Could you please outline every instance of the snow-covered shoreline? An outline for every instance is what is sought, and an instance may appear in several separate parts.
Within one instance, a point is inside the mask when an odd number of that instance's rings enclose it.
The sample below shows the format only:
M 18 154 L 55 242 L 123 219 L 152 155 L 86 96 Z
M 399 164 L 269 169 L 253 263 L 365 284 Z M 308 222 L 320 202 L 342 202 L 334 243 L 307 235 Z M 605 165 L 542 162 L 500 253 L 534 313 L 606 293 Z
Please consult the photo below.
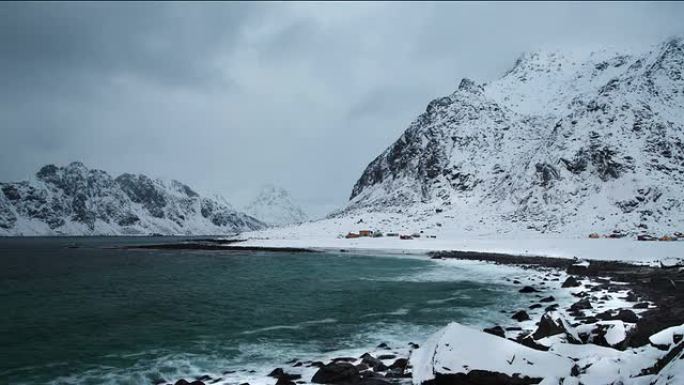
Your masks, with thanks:
M 512 255 L 550 257 L 575 259 L 610 260 L 638 263 L 652 263 L 674 258 L 684 258 L 684 241 L 660 242 L 643 242 L 628 238 L 614 239 L 563 238 L 550 236 L 534 238 L 505 238 L 463 237 L 445 238 L 439 237 L 435 239 L 422 237 L 410 240 L 401 240 L 397 237 L 370 238 L 370 237 L 350 239 L 331 237 L 299 237 L 295 238 L 279 237 L 260 237 L 258 233 L 251 233 L 256 236 L 245 237 L 242 242 L 230 244 L 232 246 L 250 248 L 257 247 L 280 248 L 304 248 L 322 250 L 370 251 L 384 253 L 404 254 L 409 253 L 424 253 L 449 250 L 456 251 L 505 254 Z

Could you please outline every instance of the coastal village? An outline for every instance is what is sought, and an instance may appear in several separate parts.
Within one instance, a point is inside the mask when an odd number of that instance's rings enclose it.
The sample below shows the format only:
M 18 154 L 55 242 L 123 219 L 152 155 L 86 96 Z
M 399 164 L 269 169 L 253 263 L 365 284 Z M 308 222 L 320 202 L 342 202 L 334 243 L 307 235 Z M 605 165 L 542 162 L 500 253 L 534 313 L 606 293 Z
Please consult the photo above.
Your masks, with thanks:
M 435 239 L 437 235 L 427 235 L 422 231 L 416 233 L 406 234 L 402 234 L 395 232 L 389 232 L 385 234 L 379 230 L 374 230 L 364 229 L 357 232 L 349 232 L 345 235 L 339 235 L 339 238 L 353 239 L 362 238 L 372 238 L 393 237 L 397 237 L 402 240 L 410 240 L 423 237 L 431 239 Z M 674 241 L 684 241 L 684 232 L 677 231 L 671 234 L 665 234 L 660 237 L 648 234 L 640 234 L 636 236 L 636 241 L 661 241 L 665 242 Z M 589 239 L 621 239 L 629 236 L 628 234 L 616 230 L 608 234 L 590 233 L 588 236 Z

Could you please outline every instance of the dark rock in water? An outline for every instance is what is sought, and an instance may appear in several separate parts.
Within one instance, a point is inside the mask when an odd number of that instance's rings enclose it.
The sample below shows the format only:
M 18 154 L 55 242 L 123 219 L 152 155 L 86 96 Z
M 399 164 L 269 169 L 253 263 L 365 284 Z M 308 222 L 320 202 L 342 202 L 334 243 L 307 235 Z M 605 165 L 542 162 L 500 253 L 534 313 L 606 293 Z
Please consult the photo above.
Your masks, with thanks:
M 501 326 L 497 325 L 496 326 L 489 328 L 484 328 L 483 331 L 490 334 L 505 338 L 505 331 Z
M 533 309 L 540 308 L 543 306 L 540 304 L 533 304 L 529 306 L 529 309 Z
M 587 309 L 591 309 L 593 308 L 590 302 L 587 298 L 583 298 L 585 299 L 582 299 L 570 306 L 570 310 L 575 311 L 577 311 Z
M 581 283 L 575 278 L 571 276 L 567 278 L 561 286 L 563 288 L 576 287 L 581 286 Z
M 383 360 L 393 359 L 396 358 L 396 355 L 392 354 L 384 354 L 386 355 L 382 355 L 378 356 L 378 359 Z
M 201 375 L 203 376 L 196 377 L 195 380 L 200 381 L 208 381 L 212 379 L 212 377 L 208 375 Z
M 361 377 L 362 379 L 367 378 L 377 378 L 381 379 L 385 378 L 384 374 L 378 372 L 370 371 L 365 371 L 361 373 Z
M 390 348 L 387 343 L 383 343 L 385 342 L 381 343 L 376 347 L 379 349 L 390 349 Z
M 190 383 L 184 379 L 181 379 L 177 381 L 173 384 L 176 385 L 189 385 Z
M 347 362 L 334 362 L 320 368 L 314 375 L 310 381 L 314 383 L 325 384 L 354 384 L 359 382 L 360 378 L 358 369 L 353 365 Z
M 400 369 L 403 371 L 407 367 L 408 363 L 408 359 L 404 358 L 398 358 L 395 362 L 390 365 L 390 369 Z
M 411 349 L 418 349 L 420 347 L 419 344 L 413 343 L 414 342 L 409 342 L 409 344 L 408 344 Z
M 276 383 L 276 385 L 293 385 L 295 384 L 287 375 L 283 375 L 279 377 Z
M 294 380 L 300 379 L 302 375 L 296 374 L 291 374 L 287 373 L 281 368 L 277 368 L 268 374 L 268 376 L 273 377 L 278 379 L 275 385 L 292 385 Z
M 504 330 L 509 331 L 518 331 L 522 330 L 522 328 L 518 326 L 511 326 L 513 327 L 508 327 Z
M 634 309 L 645 309 L 649 308 L 649 303 L 645 302 L 641 302 L 634 305 L 633 306 Z
M 540 302 L 544 303 L 548 302 L 552 302 L 556 300 L 555 299 L 553 296 L 550 296 L 540 299 Z
M 311 367 L 316 367 L 320 368 L 326 365 L 323 362 L 319 361 L 315 361 L 306 366 Z
M 559 305 L 557 304 L 553 304 L 545 308 L 545 311 L 553 311 L 558 309 L 559 307 Z
M 631 310 L 627 309 L 621 309 L 615 314 L 609 311 L 607 311 L 597 314 L 596 317 L 602 320 L 619 320 L 623 322 L 633 323 L 637 323 L 639 319 L 638 315 Z
M 523 288 L 518 291 L 521 293 L 531 293 L 540 292 L 540 291 L 530 286 L 524 286 Z
M 626 301 L 631 302 L 637 302 L 639 299 L 637 295 L 632 291 L 629 291 L 625 299 Z
M 396 368 L 398 369 L 391 369 L 386 372 L 385 377 L 388 378 L 407 378 L 411 376 L 409 373 L 404 373 L 403 369 Z
M 387 366 L 378 358 L 373 357 L 370 353 L 366 353 L 365 354 L 361 356 L 362 360 L 362 364 L 363 363 L 367 365 L 375 371 L 377 372 L 379 371 L 383 371 L 387 370 Z
M 332 362 L 353 362 L 357 360 L 357 358 L 353 357 L 338 357 L 332 359 Z
M 518 280 L 513 280 L 512 283 L 515 284 L 519 284 L 522 283 Z
M 520 322 L 531 319 L 530 318 L 529 316 L 524 310 L 520 310 L 513 315 L 512 318 L 513 319 L 519 322 Z

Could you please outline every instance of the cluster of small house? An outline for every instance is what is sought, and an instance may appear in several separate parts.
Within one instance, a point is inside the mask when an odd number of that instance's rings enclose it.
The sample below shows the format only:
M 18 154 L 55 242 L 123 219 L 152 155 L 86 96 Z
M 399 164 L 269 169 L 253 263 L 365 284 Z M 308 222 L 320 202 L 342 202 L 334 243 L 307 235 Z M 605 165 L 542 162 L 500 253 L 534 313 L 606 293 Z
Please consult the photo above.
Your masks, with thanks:
M 680 232 L 675 232 L 671 235 L 667 234 L 660 237 L 655 236 L 647 234 L 642 234 L 637 236 L 637 241 L 671 241 L 684 240 L 684 233 Z M 593 239 L 606 238 L 622 238 L 628 235 L 615 230 L 613 233 L 601 235 L 597 233 L 593 233 L 589 234 L 589 238 Z
M 416 238 L 420 238 L 422 231 L 420 233 L 406 234 L 401 234 L 392 232 L 384 234 L 380 231 L 365 230 L 361 230 L 356 233 L 354 232 L 350 232 L 344 237 L 348 239 L 352 239 L 364 237 L 379 238 L 384 236 L 391 237 L 398 237 L 402 240 L 410 240 Z M 426 235 L 425 238 L 436 238 L 436 235 Z

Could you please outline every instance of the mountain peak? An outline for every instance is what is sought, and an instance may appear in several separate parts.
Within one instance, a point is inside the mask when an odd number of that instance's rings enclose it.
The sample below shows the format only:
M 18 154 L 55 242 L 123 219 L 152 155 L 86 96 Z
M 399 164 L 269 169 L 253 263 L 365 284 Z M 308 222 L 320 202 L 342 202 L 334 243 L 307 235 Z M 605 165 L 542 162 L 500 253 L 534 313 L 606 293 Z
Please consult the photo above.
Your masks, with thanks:
M 680 198 L 684 193 L 684 100 L 682 90 L 684 55 L 681 39 L 674 38 L 647 52 L 618 52 L 607 49 L 592 52 L 533 52 L 522 55 L 512 70 L 499 79 L 482 86 L 465 78 L 451 96 L 432 100 L 426 111 L 417 118 L 394 143 L 369 164 L 353 188 L 349 204 L 340 214 L 373 211 L 408 214 L 423 221 L 443 222 L 447 216 L 464 228 L 481 227 L 493 232 L 505 229 L 582 232 L 668 228 L 684 221 L 684 206 Z
M 301 223 L 309 219 L 302 209 L 298 206 L 290 195 L 288 191 L 281 187 L 271 184 L 267 184 L 262 187 L 259 193 L 252 202 L 245 207 L 245 212 L 267 224 L 274 226 L 282 226 L 292 224 Z
M 482 87 L 472 80 L 468 78 L 463 78 L 460 83 L 458 87 L 458 90 L 465 91 L 478 91 L 482 90 Z

